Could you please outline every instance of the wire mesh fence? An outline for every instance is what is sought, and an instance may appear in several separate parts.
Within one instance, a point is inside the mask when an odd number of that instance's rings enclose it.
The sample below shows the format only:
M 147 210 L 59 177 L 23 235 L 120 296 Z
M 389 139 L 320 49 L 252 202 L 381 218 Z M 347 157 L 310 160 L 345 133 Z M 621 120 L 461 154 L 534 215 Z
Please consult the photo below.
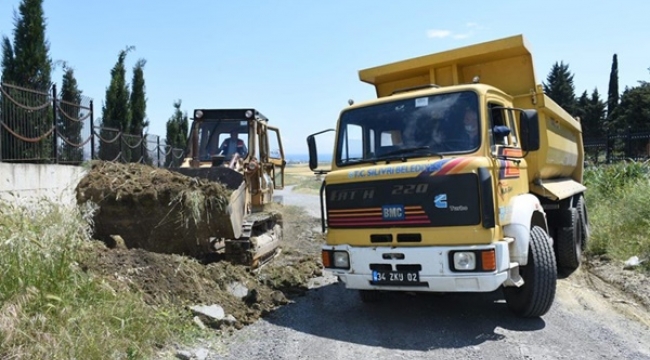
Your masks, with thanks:
M 94 159 L 110 161 L 144 163 L 159 167 L 179 167 L 184 154 L 183 149 L 169 147 L 160 136 L 151 134 L 128 134 L 120 129 L 101 126 L 101 119 L 95 120 L 93 102 L 91 98 L 78 94 L 57 94 L 56 85 L 44 90 L 36 90 L 0 82 L 0 161 L 24 163 L 53 163 L 79 165 L 85 161 Z

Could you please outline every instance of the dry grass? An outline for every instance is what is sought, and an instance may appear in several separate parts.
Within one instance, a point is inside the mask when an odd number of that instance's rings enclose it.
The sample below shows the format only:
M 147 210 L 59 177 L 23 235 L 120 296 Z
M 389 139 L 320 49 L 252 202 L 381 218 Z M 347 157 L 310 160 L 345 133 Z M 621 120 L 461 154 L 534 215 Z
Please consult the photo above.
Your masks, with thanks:
M 77 261 L 81 249 L 89 244 L 92 209 L 82 211 L 60 207 L 46 201 L 18 206 L 0 202 L 0 277 L 0 358 L 16 359 L 72 358 L 81 359 L 109 358 L 114 359 L 131 359 L 147 357 L 158 344 L 163 344 L 186 331 L 187 322 L 179 321 L 183 316 L 169 309 L 155 308 L 145 305 L 139 294 L 129 293 L 114 289 L 102 279 L 94 277 L 80 269 Z
M 293 165 L 290 165 L 285 168 L 285 185 L 289 186 L 294 185 L 293 191 L 311 194 L 318 194 L 322 183 L 321 178 L 314 174 L 309 168 L 308 164 L 297 164 Z

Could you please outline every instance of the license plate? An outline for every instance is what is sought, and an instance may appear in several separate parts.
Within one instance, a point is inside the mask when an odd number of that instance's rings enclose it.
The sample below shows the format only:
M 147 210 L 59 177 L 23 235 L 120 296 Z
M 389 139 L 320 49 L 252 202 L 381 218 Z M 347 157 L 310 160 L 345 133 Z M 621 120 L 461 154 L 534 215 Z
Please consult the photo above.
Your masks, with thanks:
M 372 271 L 372 285 L 418 285 L 420 280 L 419 279 L 419 273 L 410 271 Z

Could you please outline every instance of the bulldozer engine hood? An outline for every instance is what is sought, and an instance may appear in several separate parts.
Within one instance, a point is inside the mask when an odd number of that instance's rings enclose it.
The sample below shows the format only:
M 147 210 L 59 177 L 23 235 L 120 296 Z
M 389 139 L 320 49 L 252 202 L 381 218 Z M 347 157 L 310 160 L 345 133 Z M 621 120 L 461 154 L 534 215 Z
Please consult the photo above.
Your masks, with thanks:
M 327 212 L 328 228 L 436 227 L 480 225 L 482 221 L 481 214 L 481 183 L 479 175 L 479 168 L 489 168 L 489 160 L 481 157 L 460 157 L 431 161 L 412 161 L 342 170 L 329 174 L 326 179 L 325 197 Z

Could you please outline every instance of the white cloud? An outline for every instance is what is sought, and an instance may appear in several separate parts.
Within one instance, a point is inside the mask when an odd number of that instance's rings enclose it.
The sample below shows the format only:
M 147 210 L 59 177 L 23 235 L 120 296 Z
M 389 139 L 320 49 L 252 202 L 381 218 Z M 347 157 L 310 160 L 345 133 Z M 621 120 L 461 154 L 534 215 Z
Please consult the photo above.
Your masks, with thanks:
M 427 37 L 432 38 L 444 38 L 449 36 L 453 33 L 451 31 L 447 30 L 442 30 L 432 29 L 427 31 Z

